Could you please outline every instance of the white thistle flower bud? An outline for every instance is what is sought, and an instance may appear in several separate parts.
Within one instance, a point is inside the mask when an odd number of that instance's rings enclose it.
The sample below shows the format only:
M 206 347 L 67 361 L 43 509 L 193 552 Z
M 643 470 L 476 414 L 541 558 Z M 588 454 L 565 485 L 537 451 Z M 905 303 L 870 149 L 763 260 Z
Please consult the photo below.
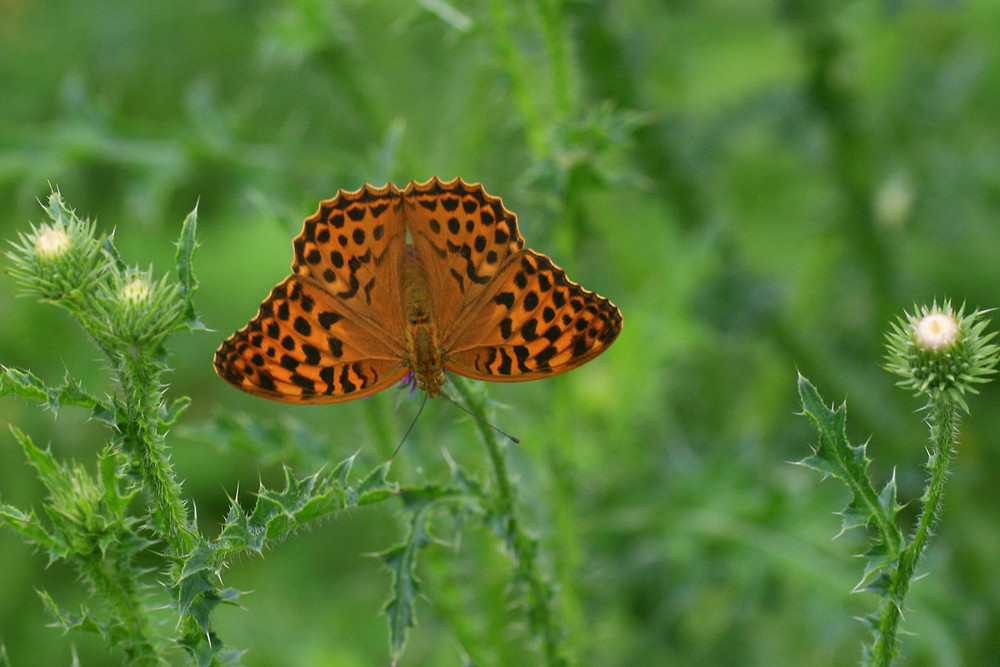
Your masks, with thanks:
M 142 304 L 150 297 L 151 291 L 150 285 L 148 281 L 141 277 L 136 277 L 123 285 L 119 293 L 120 300 L 125 303 L 136 304 Z
M 935 400 L 948 399 L 967 411 L 964 396 L 968 393 L 977 393 L 974 385 L 986 382 L 1000 360 L 1000 348 L 992 342 L 997 332 L 985 332 L 988 321 L 984 317 L 986 311 L 978 311 L 965 315 L 964 306 L 955 311 L 948 300 L 941 305 L 935 304 L 914 309 L 914 314 L 905 313 L 893 325 L 887 337 L 887 369 L 903 378 L 898 384 Z
M 60 226 L 52 226 L 43 223 L 40 227 L 34 245 L 34 252 L 39 259 L 51 262 L 66 254 L 72 243 L 70 235 Z
M 941 312 L 932 312 L 919 320 L 915 327 L 915 342 L 923 349 L 934 352 L 945 350 L 954 345 L 958 338 L 960 330 L 958 324 L 954 318 Z

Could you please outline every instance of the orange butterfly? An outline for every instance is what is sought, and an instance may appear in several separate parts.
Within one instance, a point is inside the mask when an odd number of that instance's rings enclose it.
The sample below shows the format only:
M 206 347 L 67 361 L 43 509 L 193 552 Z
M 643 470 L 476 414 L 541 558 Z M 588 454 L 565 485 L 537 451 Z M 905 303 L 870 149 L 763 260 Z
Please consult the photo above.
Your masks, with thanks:
M 424 183 L 411 182 L 402 192 L 392 184 L 377 188 L 367 185 L 354 192 L 341 191 L 304 222 L 303 232 L 294 239 L 293 274 L 273 289 L 253 320 L 222 343 L 213 360 L 218 376 L 239 389 L 270 400 L 296 403 L 331 403 L 363 397 L 390 386 L 412 373 L 418 386 L 433 397 L 440 393 L 445 369 L 476 380 L 521 381 L 551 376 L 576 368 L 604 351 L 618 336 L 623 321 L 619 310 L 607 299 L 576 285 L 546 256 L 525 248 L 514 214 L 506 210 L 499 198 L 488 195 L 480 184 L 468 184 L 459 179 L 444 183 L 435 177 Z

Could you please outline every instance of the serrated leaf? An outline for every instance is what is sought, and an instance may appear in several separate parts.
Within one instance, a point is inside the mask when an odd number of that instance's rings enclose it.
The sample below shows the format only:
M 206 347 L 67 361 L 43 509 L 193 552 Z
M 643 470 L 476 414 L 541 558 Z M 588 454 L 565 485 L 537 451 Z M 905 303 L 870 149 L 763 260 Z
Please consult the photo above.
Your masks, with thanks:
M 881 573 L 884 575 L 885 571 L 891 568 L 895 562 L 895 556 L 889 552 L 884 542 L 877 542 L 864 554 L 865 566 L 861 581 L 855 587 L 854 591 L 869 590 L 873 590 L 868 587 L 870 584 L 869 580 L 875 573 Z M 875 592 L 883 589 L 884 581 L 876 586 Z
M 842 516 L 842 521 L 841 530 L 836 537 L 838 537 L 847 531 L 853 528 L 867 526 L 870 520 L 871 514 L 866 507 L 857 505 L 859 504 L 853 499 L 845 509 L 838 513 Z
M 90 411 L 91 418 L 114 425 L 114 408 L 87 392 L 79 381 L 69 377 L 61 385 L 54 387 L 48 385 L 29 371 L 0 366 L 0 397 L 9 394 L 37 402 L 57 413 L 60 407 L 67 405 L 82 407 Z
M 391 591 L 390 596 L 383 607 L 389 625 L 390 651 L 394 662 L 401 656 L 405 648 L 409 630 L 416 625 L 416 602 L 420 594 L 420 581 L 416 574 L 417 557 L 420 551 L 430 541 L 424 525 L 429 502 L 425 501 L 418 504 L 411 513 L 408 533 L 402 542 L 382 552 L 377 555 L 392 573 Z
M 29 372 L 17 369 L 0 366 L 0 396 L 13 395 L 30 400 L 42 402 L 47 402 L 49 397 L 44 385 L 39 379 Z
M 843 529 L 869 524 L 874 525 L 880 534 L 880 538 L 894 552 L 898 550 L 902 541 L 902 534 L 895 522 L 896 511 L 886 506 L 872 484 L 868 474 L 870 459 L 866 456 L 867 443 L 853 447 L 846 437 L 846 402 L 834 409 L 828 408 L 813 385 L 800 373 L 798 381 L 800 397 L 805 413 L 813 422 L 818 432 L 819 440 L 815 447 L 813 456 L 803 460 L 803 464 L 842 481 L 848 488 L 852 496 L 850 503 L 842 513 L 844 518 Z M 891 506 L 895 503 L 893 493 Z
M 345 459 L 336 465 L 332 471 L 331 476 L 336 479 L 339 485 L 346 488 L 348 484 L 348 477 L 356 457 L 357 453 Z
M 796 464 L 813 469 L 821 473 L 824 478 L 829 477 L 837 477 L 838 467 L 830 462 L 827 458 L 814 454 L 796 462 Z
M 388 461 L 373 470 L 358 486 L 355 490 L 356 498 L 356 504 L 360 506 L 380 501 L 387 497 L 395 495 L 398 491 L 398 485 L 393 482 L 388 482 L 386 478 L 392 462 Z
M 207 630 L 208 610 L 204 609 L 205 594 L 216 590 L 216 586 L 209 580 L 209 570 L 202 569 L 183 577 L 177 584 L 178 596 L 178 606 L 181 613 L 196 619 L 203 630 Z
M 128 267 L 122 258 L 120 253 L 114 244 L 114 229 L 109 235 L 105 237 L 102 248 L 105 255 L 114 263 L 117 270 L 120 274 L 126 274 Z
M 184 326 L 193 330 L 208 330 L 198 317 L 194 305 L 193 297 L 198 285 L 193 270 L 193 254 L 198 245 L 196 240 L 197 218 L 197 204 L 185 219 L 177 243 L 177 250 L 175 258 L 176 271 L 178 276 L 179 294 L 183 301 L 183 314 Z
M 876 577 L 867 582 L 862 582 L 859 586 L 855 588 L 855 592 L 862 591 L 871 592 L 884 598 L 891 590 L 892 579 L 888 574 L 880 569 Z
M 59 466 L 48 449 L 44 450 L 37 447 L 29 436 L 12 424 L 8 427 L 21 447 L 30 465 L 35 468 L 42 483 L 51 491 L 58 482 L 61 475 Z
M 97 633 L 107 640 L 107 625 L 96 620 L 86 606 L 81 604 L 81 610 L 79 614 L 70 613 L 61 608 L 51 597 L 48 593 L 39 589 L 38 593 L 48 613 L 55 619 L 56 623 L 66 631 L 77 630 L 87 631 Z
M 242 664 L 240 659 L 245 651 L 229 650 L 223 650 L 223 643 L 214 632 L 203 633 L 199 632 L 192 632 L 179 639 L 178 644 L 186 650 L 193 658 L 198 667 L 237 667 Z
M 58 542 L 46 529 L 32 511 L 24 512 L 10 504 L 0 503 L 0 523 L 4 523 L 20 533 L 31 543 L 47 549 L 51 552 L 57 548 Z
M 891 477 L 885 485 L 879 495 L 879 501 L 884 513 L 891 518 L 895 519 L 902 507 L 897 501 L 896 490 L 895 468 Z
M 169 408 L 161 410 L 161 421 L 164 427 L 168 427 L 174 424 L 180 416 L 189 406 L 191 402 L 190 397 L 183 396 L 172 402 Z

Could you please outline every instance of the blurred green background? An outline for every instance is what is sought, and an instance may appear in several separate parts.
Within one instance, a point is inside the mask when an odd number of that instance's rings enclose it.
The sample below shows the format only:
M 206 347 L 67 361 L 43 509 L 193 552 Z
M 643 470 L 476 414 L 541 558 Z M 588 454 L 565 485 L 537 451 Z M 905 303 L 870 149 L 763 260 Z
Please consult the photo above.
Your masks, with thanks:
M 200 315 L 215 332 L 180 335 L 171 341 L 172 395 L 191 395 L 194 404 L 171 437 L 174 463 L 205 532 L 215 531 L 230 495 L 280 481 L 280 459 L 306 473 L 358 451 L 363 471 L 386 460 L 417 409 L 393 390 L 357 403 L 320 407 L 275 405 L 231 390 L 211 370 L 212 353 L 287 273 L 300 222 L 339 189 L 441 176 L 481 182 L 517 214 L 528 246 L 552 256 L 576 281 L 612 299 L 624 311 L 624 330 L 614 347 L 590 365 L 546 382 L 490 386 L 499 425 L 523 440 L 512 452 L 526 524 L 538 534 L 578 662 L 590 665 L 856 665 L 874 597 L 850 592 L 860 577 L 866 536 L 858 529 L 833 540 L 848 492 L 789 462 L 805 457 L 813 434 L 797 410 L 797 368 L 831 401 L 849 398 L 849 433 L 856 444 L 868 438 L 878 482 L 896 472 L 901 499 L 916 501 L 922 489 L 925 433 L 916 399 L 900 391 L 881 366 L 886 325 L 906 307 L 947 297 L 976 309 L 1000 304 L 1000 2 L 943 0 L 828 3 L 821 0 L 448 2 L 437 0 L 91 2 L 0 0 L 0 237 L 9 239 L 44 217 L 38 202 L 56 184 L 70 205 L 111 231 L 127 259 L 168 271 L 181 222 L 197 202 L 201 246 L 196 256 Z M 253 593 L 216 614 L 220 635 L 253 665 L 387 665 L 386 619 L 381 618 L 389 577 L 369 554 L 394 544 L 403 529 L 389 507 L 343 515 L 226 572 L 226 583 Z M 996 665 L 1000 631 L 1000 393 L 989 385 L 970 402 L 943 519 L 908 601 L 901 665 Z M 401 665 L 459 665 L 466 652 L 483 665 L 536 664 L 505 560 L 487 529 L 470 525 L 458 548 L 432 547 L 420 568 L 428 595 Z M 68 665 L 75 650 L 84 666 L 116 663 L 93 638 L 50 629 L 35 589 L 44 588 L 68 608 L 85 599 L 73 571 L 40 555 L 7 530 L 0 532 L 0 635 L 14 665 Z M 62 311 L 15 296 L 13 281 L 0 275 L 0 363 L 28 368 L 53 383 L 70 371 L 95 392 L 115 391 L 98 356 Z M 445 479 L 447 454 L 476 475 L 489 471 L 467 418 L 443 401 L 431 401 L 403 448 L 392 474 L 402 481 Z M 3 399 L 0 415 L 64 457 L 91 464 L 106 434 L 69 408 L 56 419 L 18 400 Z M 231 411 L 307 433 L 301 450 L 209 441 L 202 426 Z M 0 497 L 21 507 L 38 503 L 40 489 L 11 434 L 0 428 Z

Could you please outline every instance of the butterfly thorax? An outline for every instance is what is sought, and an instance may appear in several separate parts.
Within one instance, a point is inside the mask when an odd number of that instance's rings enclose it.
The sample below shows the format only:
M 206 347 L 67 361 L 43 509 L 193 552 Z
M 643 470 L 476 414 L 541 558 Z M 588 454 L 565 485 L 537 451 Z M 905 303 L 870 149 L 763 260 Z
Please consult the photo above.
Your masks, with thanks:
M 402 297 L 405 328 L 404 337 L 410 368 L 416 379 L 417 386 L 426 391 L 430 397 L 437 396 L 444 381 L 443 364 L 436 323 L 432 315 L 433 309 L 430 285 L 426 271 L 416 255 L 414 245 L 407 245 L 406 250 L 402 257 L 400 271 L 400 292 Z

